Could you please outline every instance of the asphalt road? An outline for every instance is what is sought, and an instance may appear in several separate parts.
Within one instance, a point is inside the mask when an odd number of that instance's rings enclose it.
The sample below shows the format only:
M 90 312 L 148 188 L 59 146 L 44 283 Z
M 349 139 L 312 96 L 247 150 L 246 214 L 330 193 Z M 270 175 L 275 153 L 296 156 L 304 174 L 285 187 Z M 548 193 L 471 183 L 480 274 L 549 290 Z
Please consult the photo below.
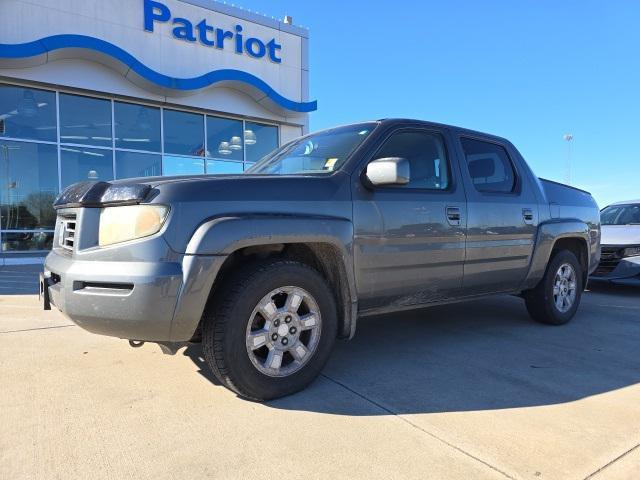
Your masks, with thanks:
M 321 378 L 300 394 L 266 404 L 247 403 L 215 383 L 203 361 L 200 347 L 191 347 L 172 357 L 163 355 L 151 344 L 132 350 L 126 341 L 88 334 L 55 312 L 41 312 L 35 295 L 0 295 L 0 479 L 16 479 L 314 478 L 588 479 L 640 479 L 640 290 L 601 288 L 586 294 L 576 320 L 563 327 L 541 326 L 530 321 L 519 298 L 504 297 L 362 320 L 353 342 L 340 342 Z

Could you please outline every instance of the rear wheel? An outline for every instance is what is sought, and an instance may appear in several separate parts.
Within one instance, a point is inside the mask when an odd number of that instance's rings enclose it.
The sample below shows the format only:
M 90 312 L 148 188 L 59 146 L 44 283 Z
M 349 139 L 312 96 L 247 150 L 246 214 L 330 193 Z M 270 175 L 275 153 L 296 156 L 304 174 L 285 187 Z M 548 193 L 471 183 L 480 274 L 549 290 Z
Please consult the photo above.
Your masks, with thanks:
M 570 321 L 575 314 L 580 303 L 583 287 L 582 283 L 583 273 L 580 263 L 574 254 L 568 250 L 560 250 L 554 254 L 547 267 L 544 277 L 535 288 L 525 293 L 524 297 L 527 309 L 532 318 L 539 322 L 554 325 L 561 325 Z
M 302 263 L 283 260 L 277 260 L 255 264 L 231 277 L 228 284 L 216 294 L 214 302 L 206 309 L 203 330 L 203 342 L 205 357 L 216 377 L 226 386 L 245 398 L 261 401 L 281 397 L 303 389 L 318 376 L 328 358 L 337 334 L 337 318 L 334 298 L 325 280 L 317 271 Z

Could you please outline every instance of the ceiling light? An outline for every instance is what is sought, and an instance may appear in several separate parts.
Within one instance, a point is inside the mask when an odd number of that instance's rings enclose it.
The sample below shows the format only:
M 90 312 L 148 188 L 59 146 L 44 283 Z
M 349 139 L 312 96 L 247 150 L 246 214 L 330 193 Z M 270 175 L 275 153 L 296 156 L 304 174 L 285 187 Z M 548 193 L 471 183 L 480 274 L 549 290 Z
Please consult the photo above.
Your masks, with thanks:
M 257 143 L 257 139 L 255 134 L 252 130 L 248 129 L 244 131 L 244 136 L 245 144 L 248 145 L 254 145 Z
M 83 154 L 91 156 L 104 157 L 105 155 L 101 153 L 97 153 L 88 151 L 82 151 Z
M 229 144 L 229 148 L 232 150 L 241 150 L 242 148 L 242 141 L 240 137 L 238 136 L 233 136 L 230 141 Z
M 218 151 L 221 155 L 229 155 L 233 152 L 230 148 L 229 142 L 224 142 L 224 141 L 220 143 Z

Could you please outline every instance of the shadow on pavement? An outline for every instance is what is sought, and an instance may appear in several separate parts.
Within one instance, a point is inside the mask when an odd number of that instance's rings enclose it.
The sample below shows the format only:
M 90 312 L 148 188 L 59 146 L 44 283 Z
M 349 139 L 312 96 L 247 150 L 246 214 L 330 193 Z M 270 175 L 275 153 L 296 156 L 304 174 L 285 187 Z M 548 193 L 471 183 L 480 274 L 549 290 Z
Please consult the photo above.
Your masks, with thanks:
M 201 344 L 190 344 L 182 353 L 183 355 L 189 357 L 194 364 L 199 368 L 198 373 L 199 373 L 212 383 L 217 386 L 221 386 L 222 385 L 217 379 L 211 370 L 208 366 L 206 362 L 202 348 Z
M 360 319 L 356 336 L 351 342 L 338 342 L 320 380 L 301 393 L 268 403 L 273 408 L 345 415 L 362 415 L 449 412 L 540 406 L 568 402 L 632 385 L 640 381 L 640 291 L 599 286 L 598 291 L 586 293 L 576 318 L 568 325 L 557 327 L 537 324 L 530 319 L 521 300 L 514 297 L 503 297 L 431 308 L 413 312 Z M 209 371 L 201 356 L 196 363 L 204 374 Z M 354 400 L 346 403 L 343 395 L 335 395 L 336 389 L 343 391 Z

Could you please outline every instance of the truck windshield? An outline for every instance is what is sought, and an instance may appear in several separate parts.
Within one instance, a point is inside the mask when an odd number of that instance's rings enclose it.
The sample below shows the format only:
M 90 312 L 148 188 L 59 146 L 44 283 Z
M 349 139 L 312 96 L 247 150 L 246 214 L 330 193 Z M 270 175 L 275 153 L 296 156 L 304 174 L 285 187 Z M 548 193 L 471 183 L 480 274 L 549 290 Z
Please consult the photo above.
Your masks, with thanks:
M 339 169 L 349 157 L 363 142 L 375 127 L 377 123 L 361 123 L 324 131 L 304 137 L 287 144 L 264 157 L 244 173 L 249 174 L 280 175 L 313 174 L 329 174 Z
M 640 204 L 630 204 L 628 205 L 615 205 L 607 207 L 601 211 L 601 225 L 640 225 Z

